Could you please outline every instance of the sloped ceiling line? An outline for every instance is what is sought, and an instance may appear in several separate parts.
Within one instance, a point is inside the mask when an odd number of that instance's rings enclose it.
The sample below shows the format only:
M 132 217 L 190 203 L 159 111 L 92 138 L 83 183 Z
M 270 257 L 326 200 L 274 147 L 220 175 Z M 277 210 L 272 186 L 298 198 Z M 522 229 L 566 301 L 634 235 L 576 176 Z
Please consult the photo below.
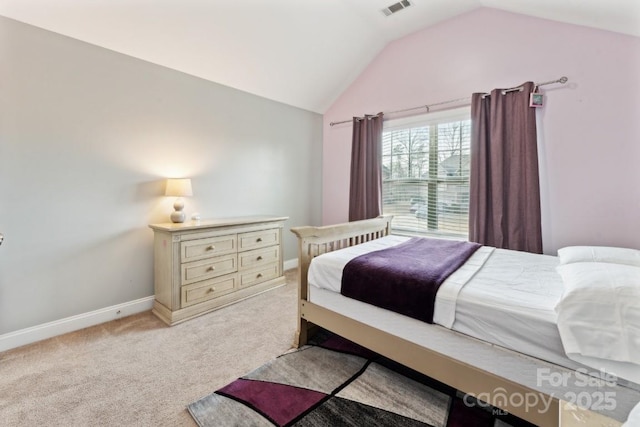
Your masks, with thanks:
M 219 0 L 166 0 L 160 1 L 128 0 L 1 0 L 0 15 L 118 52 L 283 103 L 323 114 L 389 42 L 480 7 L 490 7 L 537 17 L 640 36 L 640 0 L 464 0 L 411 0 L 411 7 L 387 17 L 381 12 L 392 0 Z

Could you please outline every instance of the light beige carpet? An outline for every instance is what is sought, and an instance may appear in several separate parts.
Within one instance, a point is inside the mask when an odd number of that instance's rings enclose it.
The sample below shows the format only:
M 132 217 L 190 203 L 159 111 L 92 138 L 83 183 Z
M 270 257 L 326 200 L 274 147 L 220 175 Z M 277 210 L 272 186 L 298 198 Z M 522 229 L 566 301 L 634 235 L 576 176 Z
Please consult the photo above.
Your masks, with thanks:
M 196 426 L 186 406 L 290 349 L 293 342 L 296 326 L 296 302 L 297 294 L 295 269 L 286 272 L 287 285 L 169 328 L 149 312 L 128 317 L 5 352 L 0 354 L 0 426 Z

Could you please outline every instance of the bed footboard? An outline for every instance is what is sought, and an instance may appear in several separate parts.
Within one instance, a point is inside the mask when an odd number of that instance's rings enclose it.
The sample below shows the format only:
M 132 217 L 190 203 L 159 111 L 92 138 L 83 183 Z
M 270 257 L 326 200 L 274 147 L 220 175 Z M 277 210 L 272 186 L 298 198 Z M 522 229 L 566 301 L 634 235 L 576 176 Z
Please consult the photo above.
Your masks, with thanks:
M 373 219 L 357 221 L 336 225 L 315 227 L 311 226 L 294 227 L 290 229 L 298 238 L 299 245 L 298 270 L 299 281 L 298 294 L 299 303 L 298 312 L 299 323 L 294 345 L 298 347 L 306 344 L 309 330 L 314 326 L 303 318 L 301 310 L 302 304 L 308 300 L 308 285 L 307 278 L 309 266 L 313 258 L 324 253 L 374 240 L 390 234 L 392 216 L 383 216 Z

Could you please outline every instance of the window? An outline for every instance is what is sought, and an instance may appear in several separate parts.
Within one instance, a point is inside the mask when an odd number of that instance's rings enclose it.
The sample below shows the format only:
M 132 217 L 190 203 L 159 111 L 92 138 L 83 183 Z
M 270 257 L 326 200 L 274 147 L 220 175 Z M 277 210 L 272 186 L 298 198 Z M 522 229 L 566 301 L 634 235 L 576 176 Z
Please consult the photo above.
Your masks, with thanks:
M 406 119 L 389 120 L 385 125 L 383 133 L 382 163 L 383 189 L 383 213 L 394 215 L 392 226 L 394 233 L 432 235 L 468 238 L 469 179 L 470 159 L 470 108 L 466 108 L 434 113 Z

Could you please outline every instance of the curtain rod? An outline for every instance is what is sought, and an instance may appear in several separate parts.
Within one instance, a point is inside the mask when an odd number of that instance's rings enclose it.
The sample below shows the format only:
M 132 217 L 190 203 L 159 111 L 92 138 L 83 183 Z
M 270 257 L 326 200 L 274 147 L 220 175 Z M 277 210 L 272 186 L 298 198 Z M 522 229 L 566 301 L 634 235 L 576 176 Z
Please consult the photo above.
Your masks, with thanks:
M 420 109 L 426 109 L 428 113 L 432 107 L 464 101 L 468 101 L 471 99 L 469 97 L 465 97 L 426 105 L 388 112 L 383 114 L 392 114 L 405 112 Z M 542 86 L 557 83 L 565 84 L 568 80 L 568 78 L 564 76 L 560 78 L 555 80 L 539 83 L 535 83 L 535 87 Z M 523 86 L 518 86 L 510 88 L 503 89 L 503 94 L 514 91 L 518 90 L 522 90 Z M 330 122 L 330 126 L 346 123 L 350 123 L 353 119 L 349 120 L 345 120 L 337 122 Z M 359 117 L 359 119 L 363 119 L 363 117 Z

